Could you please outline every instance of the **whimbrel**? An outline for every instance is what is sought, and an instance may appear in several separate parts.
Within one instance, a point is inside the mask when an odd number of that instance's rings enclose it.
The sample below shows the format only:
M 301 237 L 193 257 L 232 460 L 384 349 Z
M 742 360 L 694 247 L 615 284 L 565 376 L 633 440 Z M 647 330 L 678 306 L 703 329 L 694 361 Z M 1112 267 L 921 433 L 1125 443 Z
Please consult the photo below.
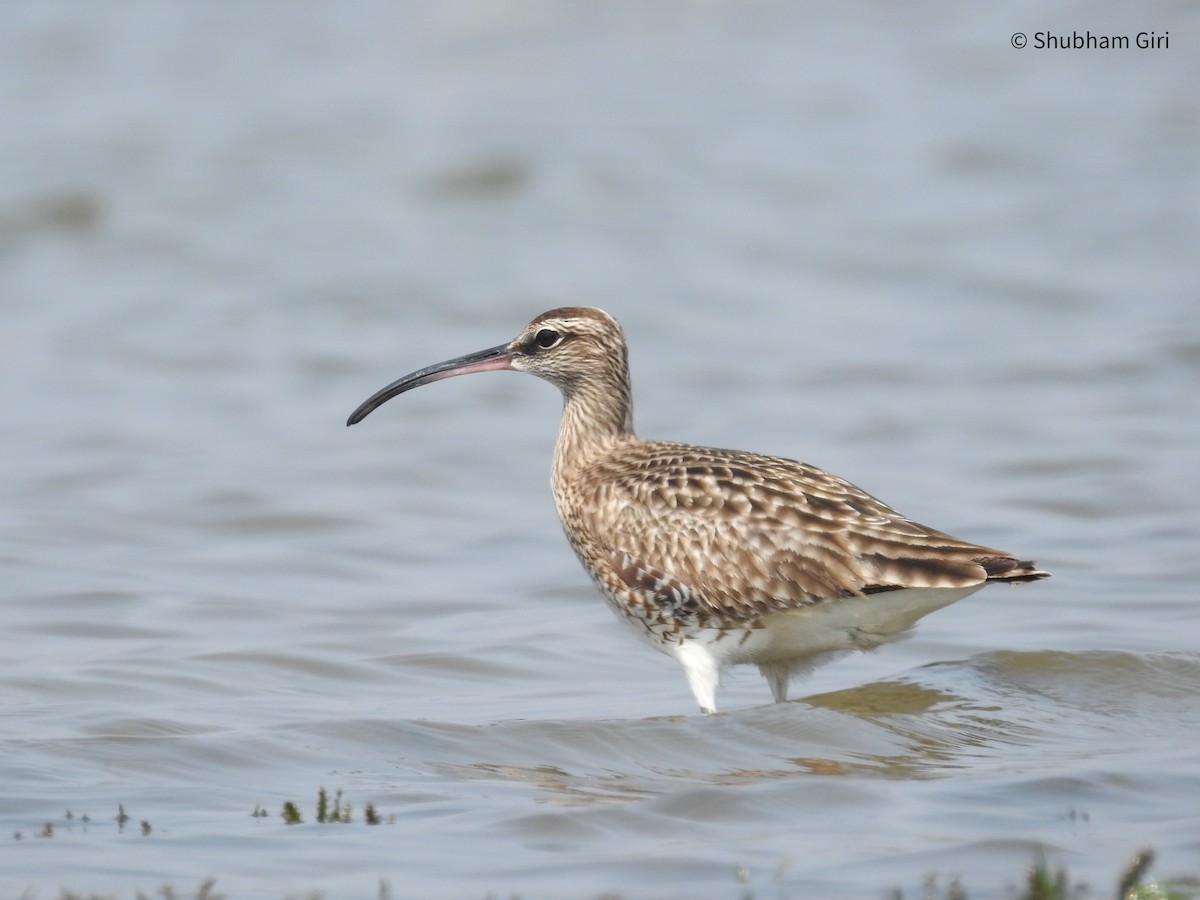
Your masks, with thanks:
M 873 648 L 903 636 L 922 616 L 970 594 L 990 582 L 1025 583 L 1049 574 L 1005 552 L 970 543 L 914 522 L 838 476 L 793 459 L 638 438 L 634 433 L 626 341 L 618 321 L 600 309 L 571 307 L 539 314 L 513 341 L 420 369 L 377 391 L 350 416 L 347 425 L 356 424 L 389 399 L 414 388 L 457 375 L 497 370 L 527 371 L 556 385 L 565 397 L 551 480 L 556 507 L 571 547 L 616 614 L 652 646 L 676 658 L 703 713 L 715 712 L 720 673 L 731 664 L 757 664 L 778 702 L 785 701 L 791 677 L 845 651 Z

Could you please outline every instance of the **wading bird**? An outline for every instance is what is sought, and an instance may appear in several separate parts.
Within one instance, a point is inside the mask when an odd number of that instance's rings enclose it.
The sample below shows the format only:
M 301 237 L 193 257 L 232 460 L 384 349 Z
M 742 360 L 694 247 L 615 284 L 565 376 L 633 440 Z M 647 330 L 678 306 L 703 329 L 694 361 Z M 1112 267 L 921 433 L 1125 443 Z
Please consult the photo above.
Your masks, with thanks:
M 873 648 L 902 636 L 924 615 L 964 597 L 991 582 L 1021 583 L 1049 574 L 1003 551 L 969 543 L 912 521 L 845 480 L 813 466 L 786 458 L 638 438 L 634 433 L 626 340 L 616 319 L 594 308 L 560 308 L 538 315 L 513 341 L 414 371 L 375 393 L 349 417 L 348 426 L 359 422 L 385 401 L 414 388 L 457 375 L 498 370 L 529 372 L 559 387 L 565 400 L 550 481 L 557 510 L 570 545 L 616 614 L 649 644 L 679 661 L 702 713 L 714 712 L 721 671 L 732 664 L 755 664 L 769 683 L 776 702 L 784 702 L 791 677 L 845 651 Z

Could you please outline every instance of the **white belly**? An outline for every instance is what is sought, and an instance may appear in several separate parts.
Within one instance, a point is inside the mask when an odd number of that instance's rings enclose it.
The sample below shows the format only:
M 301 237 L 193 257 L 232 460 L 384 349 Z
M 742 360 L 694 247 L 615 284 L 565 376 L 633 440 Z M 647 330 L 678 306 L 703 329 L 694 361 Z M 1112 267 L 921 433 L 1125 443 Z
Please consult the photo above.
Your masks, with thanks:
M 730 635 L 734 640 L 718 639 L 712 649 L 722 665 L 746 663 L 765 664 L 796 662 L 802 664 L 808 658 L 831 652 L 871 649 L 904 636 L 919 619 L 980 589 L 982 584 L 959 588 L 913 588 L 828 601 L 810 607 L 771 614 L 759 620 L 760 627 L 736 636 Z
M 679 661 L 702 710 L 710 713 L 716 709 L 715 696 L 721 671 L 729 665 L 756 664 L 771 687 L 777 703 L 785 699 L 790 678 L 851 650 L 868 650 L 903 637 L 922 616 L 965 597 L 982 587 L 983 583 L 961 588 L 914 588 L 828 601 L 810 607 L 769 614 L 740 627 L 695 629 L 683 640 L 658 646 Z

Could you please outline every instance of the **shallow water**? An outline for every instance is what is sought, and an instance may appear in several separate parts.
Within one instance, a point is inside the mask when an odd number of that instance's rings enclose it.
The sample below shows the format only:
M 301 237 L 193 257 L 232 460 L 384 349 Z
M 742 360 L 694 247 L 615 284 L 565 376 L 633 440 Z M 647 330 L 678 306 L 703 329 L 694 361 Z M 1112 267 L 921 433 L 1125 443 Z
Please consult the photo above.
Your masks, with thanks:
M 916 897 L 926 873 L 961 874 L 973 897 L 1001 896 L 1039 851 L 1104 893 L 1135 848 L 1154 845 L 1159 876 L 1200 870 L 1200 629 L 1196 609 L 1200 423 L 1200 122 L 1195 11 L 1168 4 L 969 10 L 939 4 L 802 9 L 788 4 L 476 4 L 103 4 L 9 4 L 0 15 L 0 298 L 0 460 L 0 705 L 0 894 L 191 889 L 210 874 L 230 897 L 374 897 L 383 878 L 396 896 L 878 896 L 896 886 Z M 791 455 L 837 471 L 923 522 L 1039 560 L 1056 577 L 1021 589 L 991 588 L 924 620 L 911 640 L 822 668 L 779 707 L 753 669 L 730 673 L 718 716 L 699 718 L 678 667 L 631 640 L 590 587 L 559 531 L 546 485 L 559 401 L 549 386 L 509 375 L 461 379 L 403 396 L 352 430 L 343 420 L 366 395 L 406 371 L 510 338 L 537 311 L 564 303 L 602 305 L 623 320 L 630 341 L 641 434 Z M 1092 54 L 1011 49 L 1011 32 L 1170 30 L 1170 50 Z M 313 823 L 317 787 L 343 790 L 356 820 L 347 826 Z M 307 823 L 283 825 L 283 802 L 297 801 Z M 369 802 L 385 822 L 362 823 Z

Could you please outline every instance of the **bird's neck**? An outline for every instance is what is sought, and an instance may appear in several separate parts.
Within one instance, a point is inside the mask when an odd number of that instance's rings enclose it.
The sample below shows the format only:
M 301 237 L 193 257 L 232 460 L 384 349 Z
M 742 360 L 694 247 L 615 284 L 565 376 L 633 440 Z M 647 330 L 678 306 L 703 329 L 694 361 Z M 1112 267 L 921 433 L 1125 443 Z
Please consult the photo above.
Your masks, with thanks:
M 604 384 L 586 383 L 564 393 L 564 407 L 555 453 L 553 478 L 556 483 L 562 483 L 571 478 L 573 474 L 617 443 L 634 437 L 632 418 L 632 403 L 628 376 L 618 382 Z

